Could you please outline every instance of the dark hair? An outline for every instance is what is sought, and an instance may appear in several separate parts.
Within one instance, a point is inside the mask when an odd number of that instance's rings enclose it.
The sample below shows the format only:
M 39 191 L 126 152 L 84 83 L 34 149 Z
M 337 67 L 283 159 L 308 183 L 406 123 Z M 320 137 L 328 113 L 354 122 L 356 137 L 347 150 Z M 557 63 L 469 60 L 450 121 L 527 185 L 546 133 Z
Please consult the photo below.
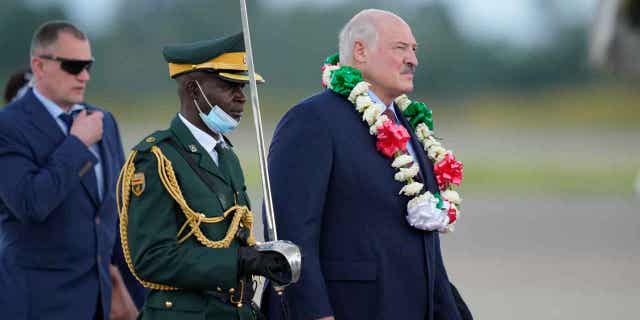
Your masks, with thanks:
M 65 21 L 49 21 L 38 27 L 33 36 L 31 43 L 31 55 L 33 55 L 37 49 L 45 48 L 53 44 L 57 41 L 60 32 L 67 32 L 79 40 L 85 40 L 87 39 L 86 35 L 75 26 L 69 22 Z
M 22 69 L 17 72 L 13 73 L 9 78 L 5 86 L 4 95 L 5 102 L 7 103 L 11 102 L 21 89 L 29 82 L 32 75 L 30 69 Z

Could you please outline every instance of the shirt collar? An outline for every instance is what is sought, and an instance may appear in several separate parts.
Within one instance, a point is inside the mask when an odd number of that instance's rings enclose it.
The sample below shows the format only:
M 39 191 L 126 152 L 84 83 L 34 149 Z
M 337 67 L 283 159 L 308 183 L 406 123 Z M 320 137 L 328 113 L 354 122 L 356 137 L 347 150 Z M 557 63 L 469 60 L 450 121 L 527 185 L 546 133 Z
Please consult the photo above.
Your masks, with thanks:
M 37 91 L 34 85 L 33 92 L 36 97 L 44 106 L 49 113 L 54 119 L 58 119 L 61 114 L 66 113 L 61 107 L 51 100 L 47 98 Z M 80 111 L 81 110 L 85 110 L 83 106 L 79 104 L 75 104 L 69 109 L 69 114 L 76 110 Z
M 371 99 L 374 103 L 374 105 L 381 109 L 379 110 L 383 113 L 386 109 L 390 109 L 395 113 L 394 107 L 393 109 L 394 104 L 393 99 L 389 106 L 385 106 L 383 101 L 371 90 L 370 89 L 368 93 Z
M 221 135 L 219 140 L 217 140 L 207 133 L 200 129 L 195 126 L 191 123 L 178 112 L 179 119 L 184 123 L 187 128 L 192 134 L 196 140 L 207 152 L 211 152 L 215 147 L 219 143 L 223 143 Z

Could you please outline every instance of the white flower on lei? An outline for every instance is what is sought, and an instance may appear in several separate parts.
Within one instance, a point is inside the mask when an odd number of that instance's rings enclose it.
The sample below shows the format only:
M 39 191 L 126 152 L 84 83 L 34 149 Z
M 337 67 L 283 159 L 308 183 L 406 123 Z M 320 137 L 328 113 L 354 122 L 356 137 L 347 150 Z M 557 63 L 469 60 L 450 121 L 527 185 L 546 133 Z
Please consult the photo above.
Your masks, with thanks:
M 456 205 L 460 205 L 462 201 L 462 200 L 458 192 L 454 190 L 449 189 L 441 193 L 441 195 L 443 198 Z
M 432 134 L 431 130 L 429 129 L 427 125 L 423 123 L 420 123 L 416 126 L 415 131 L 415 132 L 419 140 L 423 141 L 424 140 L 429 138 Z
M 370 126 L 370 134 L 373 135 L 377 135 L 377 131 L 379 127 L 381 127 L 384 122 L 388 120 L 388 117 L 385 115 L 383 114 L 379 116 L 374 124 Z
M 441 146 L 437 145 L 434 145 L 427 150 L 428 154 L 429 157 L 436 160 L 435 162 L 438 162 L 442 160 L 445 156 L 447 152 L 448 151 Z
M 410 225 L 418 229 L 429 231 L 433 231 L 436 230 L 442 232 L 446 231 L 449 220 L 446 210 L 439 209 L 437 208 L 438 200 L 429 192 L 426 193 L 409 201 L 407 208 L 407 220 Z
M 413 165 L 408 168 L 399 168 L 399 172 L 396 173 L 394 177 L 396 181 L 405 181 L 416 176 L 419 172 L 419 168 L 417 164 L 415 162 Z
M 352 103 L 356 103 L 357 105 L 357 98 L 358 98 L 368 92 L 370 84 L 369 83 L 365 81 L 361 81 L 353 88 L 349 95 L 348 100 Z
M 436 140 L 433 136 L 430 136 L 422 140 L 423 146 L 425 151 L 427 151 L 433 146 L 442 146 L 440 142 Z
M 382 112 L 380 108 L 374 106 L 366 109 L 363 114 L 363 119 L 367 122 L 369 126 L 373 125 Z
M 409 98 L 405 95 L 403 94 L 395 99 L 395 101 L 401 111 L 404 112 L 404 110 L 408 107 L 411 102 Z
M 404 194 L 407 196 L 414 196 L 418 194 L 419 194 L 423 187 L 423 184 L 418 182 L 414 182 L 407 184 L 401 188 L 403 189 L 399 190 L 399 194 Z
M 403 154 L 395 158 L 392 164 L 392 167 L 396 168 L 400 168 L 405 166 L 413 162 L 413 157 L 407 154 Z
M 355 106 L 356 104 L 356 110 L 361 113 L 365 111 L 368 108 L 373 106 L 374 104 L 370 97 L 369 96 L 365 94 L 366 95 L 361 95 L 357 96 Z

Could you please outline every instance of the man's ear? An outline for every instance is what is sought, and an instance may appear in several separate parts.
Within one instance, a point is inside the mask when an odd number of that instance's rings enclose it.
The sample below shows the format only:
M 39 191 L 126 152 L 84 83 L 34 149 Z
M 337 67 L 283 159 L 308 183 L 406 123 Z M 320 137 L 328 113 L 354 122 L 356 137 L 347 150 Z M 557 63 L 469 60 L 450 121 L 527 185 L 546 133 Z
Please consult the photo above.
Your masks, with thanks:
M 361 64 L 366 63 L 368 59 L 368 55 L 367 48 L 364 42 L 360 40 L 356 40 L 354 43 L 352 57 L 353 57 L 353 61 L 357 64 Z
M 186 91 L 190 98 L 195 99 L 198 97 L 198 88 L 196 83 L 195 80 L 191 79 L 184 81 L 184 86 Z
M 39 79 L 43 77 L 44 69 L 44 64 L 42 60 L 42 59 L 35 57 L 31 57 L 30 64 L 32 72 L 36 79 Z

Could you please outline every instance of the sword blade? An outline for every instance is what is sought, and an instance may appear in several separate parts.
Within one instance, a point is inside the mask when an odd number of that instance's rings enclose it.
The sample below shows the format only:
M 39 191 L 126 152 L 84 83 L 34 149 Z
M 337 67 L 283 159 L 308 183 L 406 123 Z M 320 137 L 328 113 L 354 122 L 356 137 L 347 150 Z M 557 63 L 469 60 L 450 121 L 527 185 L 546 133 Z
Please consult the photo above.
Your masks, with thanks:
M 265 154 L 263 133 L 262 124 L 257 87 L 254 64 L 246 2 L 246 0 L 240 0 L 242 27 L 248 66 L 251 101 L 257 140 L 263 193 L 265 206 L 267 231 L 267 240 L 274 241 L 278 240 L 270 186 L 268 168 Z

